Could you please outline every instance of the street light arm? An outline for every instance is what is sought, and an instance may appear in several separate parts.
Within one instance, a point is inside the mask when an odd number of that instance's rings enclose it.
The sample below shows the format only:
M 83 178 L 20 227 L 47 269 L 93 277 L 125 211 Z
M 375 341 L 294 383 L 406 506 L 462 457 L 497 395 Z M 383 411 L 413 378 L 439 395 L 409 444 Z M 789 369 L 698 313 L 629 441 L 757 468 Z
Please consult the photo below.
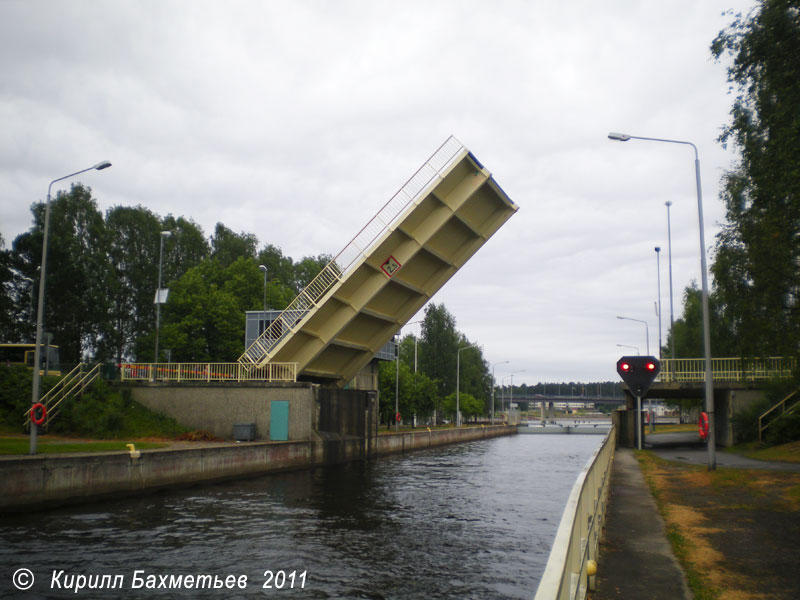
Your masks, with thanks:
M 681 144 L 690 146 L 694 149 L 695 155 L 695 159 L 698 160 L 698 149 L 694 143 L 687 141 L 669 139 L 648 137 L 636 136 L 614 132 L 609 132 L 608 138 L 615 141 L 628 141 L 632 139 Z

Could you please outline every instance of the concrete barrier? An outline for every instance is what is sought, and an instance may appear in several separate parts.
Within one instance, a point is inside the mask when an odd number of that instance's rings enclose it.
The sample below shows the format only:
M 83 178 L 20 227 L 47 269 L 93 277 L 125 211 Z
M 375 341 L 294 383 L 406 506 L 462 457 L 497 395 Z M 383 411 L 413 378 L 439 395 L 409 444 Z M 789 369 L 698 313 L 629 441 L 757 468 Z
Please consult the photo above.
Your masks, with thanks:
M 297 469 L 362 459 L 377 455 L 405 452 L 435 446 L 482 439 L 516 433 L 516 427 L 494 426 L 382 435 L 376 439 L 325 432 L 314 434 L 315 440 L 281 442 L 223 443 L 202 443 L 195 447 L 102 453 L 0 457 L 0 513 L 97 500 L 109 496 L 128 495 L 170 487 L 257 475 L 284 470 Z

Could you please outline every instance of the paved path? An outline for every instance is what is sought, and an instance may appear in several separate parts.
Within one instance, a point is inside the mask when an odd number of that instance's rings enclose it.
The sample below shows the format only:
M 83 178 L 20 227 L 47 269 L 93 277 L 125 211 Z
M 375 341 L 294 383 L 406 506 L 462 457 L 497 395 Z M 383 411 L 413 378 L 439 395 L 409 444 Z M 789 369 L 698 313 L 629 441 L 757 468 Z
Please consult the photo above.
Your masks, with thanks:
M 706 445 L 698 440 L 697 433 L 692 432 L 688 433 L 679 433 L 659 434 L 645 437 L 645 448 L 652 449 L 655 454 L 664 459 L 692 464 L 708 465 L 708 450 Z M 776 462 L 753 459 L 741 455 L 725 451 L 718 446 L 716 454 L 716 463 L 718 467 L 779 470 L 783 471 L 800 472 L 800 463 Z
M 692 596 L 686 583 L 684 575 L 673 553 L 666 536 L 664 523 L 658 511 L 654 500 L 645 482 L 638 463 L 630 449 L 617 448 L 612 470 L 609 505 L 598 561 L 597 590 L 590 595 L 592 600 L 622 599 L 631 600 L 691 600 Z

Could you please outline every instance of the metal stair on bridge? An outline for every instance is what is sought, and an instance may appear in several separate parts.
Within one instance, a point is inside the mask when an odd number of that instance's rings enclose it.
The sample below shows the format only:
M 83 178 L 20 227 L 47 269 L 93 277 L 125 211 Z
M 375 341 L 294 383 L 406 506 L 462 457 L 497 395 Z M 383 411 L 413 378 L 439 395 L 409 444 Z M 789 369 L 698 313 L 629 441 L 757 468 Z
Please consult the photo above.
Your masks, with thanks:
M 795 410 L 800 409 L 800 389 L 794 391 L 761 415 L 758 420 L 758 441 L 762 442 L 764 432 L 769 427 L 780 419 L 794 412 Z
M 237 360 L 245 366 L 256 367 L 272 362 L 297 362 L 298 374 L 335 381 L 338 386 L 346 385 L 373 356 L 475 253 L 518 209 L 474 155 L 452 135 L 346 246 Z

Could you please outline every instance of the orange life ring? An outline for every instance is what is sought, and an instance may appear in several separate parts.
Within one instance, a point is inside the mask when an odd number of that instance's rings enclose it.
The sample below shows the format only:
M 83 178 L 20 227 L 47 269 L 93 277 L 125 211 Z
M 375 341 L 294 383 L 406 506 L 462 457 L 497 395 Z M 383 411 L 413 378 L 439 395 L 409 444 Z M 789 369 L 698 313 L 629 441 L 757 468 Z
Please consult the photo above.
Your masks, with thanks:
M 396 415 L 396 422 L 400 422 L 402 418 L 400 412 L 397 412 Z
M 708 414 L 704 411 L 700 413 L 699 422 L 699 435 L 701 440 L 703 441 L 707 440 L 709 431 L 709 421 Z
M 41 402 L 37 402 L 31 407 L 29 415 L 32 422 L 37 425 L 41 425 L 45 422 L 47 411 L 45 406 Z M 41 409 L 41 416 L 37 418 L 36 413 L 37 409 Z

